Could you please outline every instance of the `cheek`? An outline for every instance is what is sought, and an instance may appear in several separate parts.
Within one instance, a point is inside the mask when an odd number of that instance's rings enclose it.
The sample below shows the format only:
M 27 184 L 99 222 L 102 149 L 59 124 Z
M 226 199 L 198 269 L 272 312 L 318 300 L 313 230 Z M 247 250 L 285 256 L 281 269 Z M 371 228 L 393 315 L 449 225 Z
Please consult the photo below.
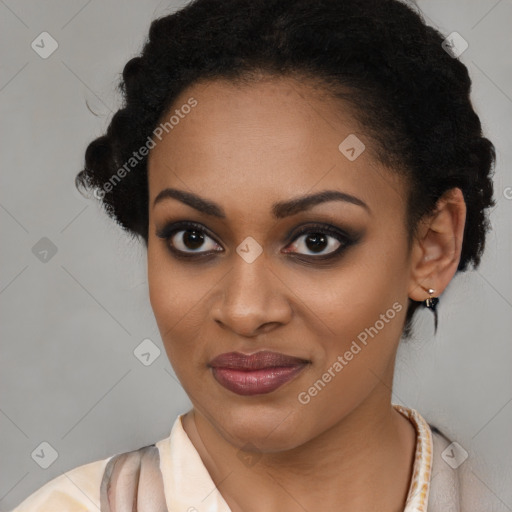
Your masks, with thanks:
M 396 338 L 400 336 L 401 324 L 399 312 L 400 306 L 392 305 L 398 301 L 402 306 L 407 297 L 407 272 L 398 252 L 385 253 L 372 243 L 372 247 L 368 246 L 358 251 L 350 261 L 346 261 L 338 271 L 331 272 L 327 280 L 323 278 L 308 280 L 303 287 L 302 299 L 321 321 L 322 331 L 326 336 L 325 340 L 330 340 L 328 346 L 343 350 L 343 345 L 361 335 L 364 339 L 364 333 L 376 325 L 379 334 Z
M 169 258 L 161 250 L 157 250 L 148 246 L 148 275 L 149 297 L 151 305 L 160 334 L 169 358 L 175 358 L 179 353 L 178 348 L 191 348 L 191 344 L 178 343 L 181 338 L 180 333 L 184 327 L 194 316 L 194 307 L 197 303 L 199 297 L 194 293 L 194 289 L 187 275 L 176 266 L 171 264 Z M 187 330 L 191 329 L 189 324 Z
M 375 388 L 388 381 L 406 310 L 398 294 L 394 295 L 387 290 L 384 282 L 378 283 L 371 281 L 371 289 L 383 292 L 368 298 L 368 290 L 362 291 L 363 283 L 359 282 L 355 289 L 348 285 L 338 296 L 338 303 L 333 296 L 328 304 L 331 315 L 329 327 L 330 334 L 316 338 L 323 348 L 316 352 L 321 355 L 316 366 L 298 391 L 296 398 L 299 411 L 304 422 L 314 431 L 326 429 L 347 415 L 372 393 Z
M 174 262 L 164 249 L 150 246 L 148 248 L 148 274 L 149 298 L 167 356 L 179 380 L 189 392 L 197 387 L 198 383 L 197 377 L 199 373 L 204 373 L 206 363 L 203 343 L 199 340 L 208 339 L 204 329 L 208 327 L 206 319 L 210 305 L 207 291 L 214 287 L 219 278 L 215 273 L 204 272 L 198 278 L 198 271 L 194 267 Z
M 198 298 L 193 285 L 193 276 L 188 272 L 186 267 L 175 263 L 162 245 L 158 240 L 148 244 L 148 281 L 150 302 L 158 324 L 168 328 L 184 318 Z
M 350 400 L 356 400 L 367 392 L 388 370 L 393 360 L 404 322 L 407 302 L 405 261 L 400 256 L 401 249 L 397 243 L 394 249 L 378 250 L 378 240 L 357 253 L 344 269 L 333 273 L 327 282 L 321 280 L 307 282 L 307 307 L 316 314 L 307 316 L 317 324 L 313 331 L 317 333 L 316 339 L 321 349 L 317 367 L 310 378 L 311 384 L 324 375 L 331 392 Z M 330 393 L 322 391 L 325 400 Z

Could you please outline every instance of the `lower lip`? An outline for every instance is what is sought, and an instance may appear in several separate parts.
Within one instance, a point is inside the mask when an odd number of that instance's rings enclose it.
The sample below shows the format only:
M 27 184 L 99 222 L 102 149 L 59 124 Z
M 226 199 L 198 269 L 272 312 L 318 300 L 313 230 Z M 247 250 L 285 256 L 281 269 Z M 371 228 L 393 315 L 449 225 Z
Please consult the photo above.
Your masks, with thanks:
M 250 395 L 270 393 L 292 379 L 305 368 L 305 365 L 297 365 L 293 366 L 268 368 L 248 371 L 217 367 L 212 368 L 214 378 L 223 386 L 227 389 L 240 395 Z

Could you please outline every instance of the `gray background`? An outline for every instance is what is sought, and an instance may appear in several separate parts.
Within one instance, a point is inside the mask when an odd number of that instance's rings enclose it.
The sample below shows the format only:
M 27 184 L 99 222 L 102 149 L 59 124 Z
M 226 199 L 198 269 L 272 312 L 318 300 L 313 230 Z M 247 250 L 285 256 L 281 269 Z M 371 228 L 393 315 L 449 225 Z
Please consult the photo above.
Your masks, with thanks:
M 120 101 L 114 87 L 125 62 L 140 50 L 151 20 L 186 3 L 151 0 L 76 0 L 18 1 L 0 0 L 1 62 L 0 66 L 1 156 L 0 216 L 2 231 L 0 279 L 1 336 L 0 469 L 0 510 L 7 511 L 49 480 L 74 467 L 166 438 L 177 414 L 188 410 L 190 403 L 176 379 L 162 346 L 148 298 L 145 252 L 102 213 L 94 201 L 85 199 L 75 190 L 73 180 L 81 166 L 86 145 L 105 130 Z M 434 338 L 432 317 L 428 311 L 417 313 L 416 338 L 400 347 L 393 400 L 415 408 L 468 451 L 472 484 L 488 497 L 488 510 L 512 510 L 511 462 L 512 432 L 512 343 L 512 294 L 511 257 L 512 179 L 511 170 L 512 68 L 510 63 L 512 0 L 418 1 L 428 21 L 447 35 L 457 30 L 470 45 L 461 57 L 473 79 L 473 100 L 486 132 L 497 148 L 495 195 L 498 203 L 491 214 L 492 228 L 481 268 L 456 276 L 444 294 L 440 306 L 440 329 Z M 30 46 L 42 31 L 48 31 L 60 46 L 48 59 L 42 59 Z M 134 355 L 133 350 L 148 337 L 163 351 L 150 366 L 144 366 Z M 43 470 L 30 455 L 45 440 L 58 451 L 58 459 Z M 57 247 L 57 253 L 43 262 L 33 252 L 33 247 L 45 236 Z

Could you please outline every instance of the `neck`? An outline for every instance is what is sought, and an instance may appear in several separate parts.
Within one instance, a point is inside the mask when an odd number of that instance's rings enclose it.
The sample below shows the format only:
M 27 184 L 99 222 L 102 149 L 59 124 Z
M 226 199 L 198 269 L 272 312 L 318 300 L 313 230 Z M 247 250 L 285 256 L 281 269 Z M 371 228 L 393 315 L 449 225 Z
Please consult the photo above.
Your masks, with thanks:
M 319 502 L 326 510 L 374 510 L 395 512 L 403 509 L 410 483 L 416 443 L 416 431 L 410 421 L 394 409 L 391 404 L 390 389 L 383 383 L 376 387 L 373 393 L 347 416 L 323 433 L 298 447 L 284 452 L 263 453 L 255 465 L 246 466 L 237 455 L 238 450 L 225 440 L 204 416 L 195 409 L 183 417 L 183 426 L 221 494 L 233 512 L 250 512 L 260 510 L 263 503 L 266 511 L 315 510 Z

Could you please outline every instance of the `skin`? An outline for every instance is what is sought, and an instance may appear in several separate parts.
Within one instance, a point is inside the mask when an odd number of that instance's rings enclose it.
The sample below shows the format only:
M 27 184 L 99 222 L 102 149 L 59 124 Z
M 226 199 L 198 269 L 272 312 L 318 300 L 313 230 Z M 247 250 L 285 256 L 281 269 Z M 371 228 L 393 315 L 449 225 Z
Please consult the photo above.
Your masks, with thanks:
M 175 102 L 172 111 L 193 96 L 199 104 L 152 148 L 148 160 L 149 202 L 148 278 L 151 303 L 169 360 L 194 407 L 183 417 L 182 424 L 231 511 L 314 511 L 320 502 L 324 510 L 402 511 L 410 483 L 416 439 L 414 426 L 390 405 L 395 357 L 405 319 L 407 299 L 426 300 L 430 286 L 438 297 L 454 276 L 459 261 L 466 210 L 461 191 L 455 188 L 439 200 L 437 213 L 422 222 L 409 252 L 405 228 L 405 200 L 408 191 L 403 179 L 374 160 L 371 139 L 343 105 L 318 94 L 307 82 L 275 77 L 239 87 L 223 79 L 192 85 Z M 268 349 L 311 361 L 297 377 L 269 394 L 239 396 L 218 384 L 207 365 L 214 356 L 231 351 L 250 353 Z M 366 328 L 374 325 L 397 302 L 402 308 L 307 405 L 298 401 L 298 394 L 308 390 Z M 333 252 L 341 244 L 327 232 L 331 244 L 316 252 L 306 245 L 307 234 L 287 238 L 287 233 L 301 225 L 316 222 L 359 232 L 359 240 L 330 262 L 316 263 L 313 258 Z M 178 260 L 169 251 L 170 243 L 191 254 L 195 247 L 184 245 L 183 230 L 167 241 L 156 236 L 155 231 L 180 220 L 196 221 L 210 231 L 196 252 L 224 249 L 208 260 Z M 329 201 L 282 219 L 272 217 L 272 204 L 323 190 L 339 190 L 363 200 L 371 210 L 347 202 Z M 219 204 L 226 212 L 224 220 L 205 214 L 171 197 L 153 206 L 154 198 L 167 186 L 190 192 Z M 349 161 L 337 147 L 352 132 L 367 146 L 355 161 Z M 264 250 L 251 264 L 241 258 L 235 249 L 250 235 Z M 292 258 L 289 251 L 310 259 L 309 265 Z M 240 453 L 253 454 L 255 463 L 245 464 Z

